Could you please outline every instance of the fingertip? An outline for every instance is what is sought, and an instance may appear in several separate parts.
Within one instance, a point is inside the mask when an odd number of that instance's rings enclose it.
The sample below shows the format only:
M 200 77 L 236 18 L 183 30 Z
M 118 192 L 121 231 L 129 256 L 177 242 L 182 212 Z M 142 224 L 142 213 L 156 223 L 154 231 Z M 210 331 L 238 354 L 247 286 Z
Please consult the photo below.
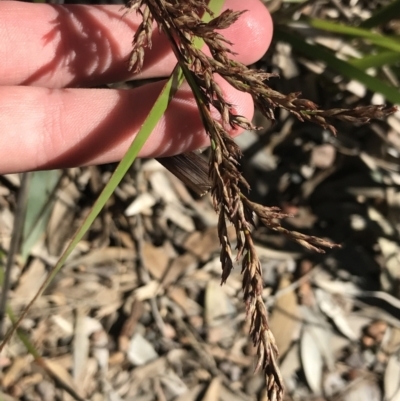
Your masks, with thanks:
M 235 114 L 246 118 L 247 120 L 252 121 L 254 114 L 254 103 L 252 98 L 250 94 L 240 91 L 232 87 L 231 86 L 226 94 L 226 101 L 234 105 L 233 112 Z M 245 130 L 239 127 L 230 131 L 231 136 L 235 137 L 239 135 Z
M 141 153 L 141 157 L 163 157 L 170 156 L 205 147 L 210 145 L 210 141 L 202 122 L 198 109 L 191 90 L 186 82 L 178 91 L 171 103 L 167 111 L 145 145 Z M 248 93 L 242 92 L 234 88 L 220 76 L 216 75 L 215 78 L 221 89 L 224 95 L 226 102 L 232 105 L 232 113 L 245 117 L 251 122 L 254 112 L 254 104 L 252 98 Z M 240 135 L 243 131 L 242 127 L 232 128 L 228 127 L 227 129 L 230 135 L 234 137 Z M 212 114 L 213 118 L 220 121 L 221 117 L 217 110 L 213 109 Z
M 273 23 L 271 15 L 264 4 L 258 0 L 248 0 L 244 3 L 243 0 L 231 0 L 226 3 L 226 7 L 235 10 L 248 10 L 239 19 L 236 23 L 232 25 L 229 29 L 222 33 L 229 41 L 233 43 L 232 50 L 239 54 L 234 58 L 240 58 L 241 62 L 247 65 L 251 64 L 259 60 L 266 52 L 271 44 L 273 33 Z

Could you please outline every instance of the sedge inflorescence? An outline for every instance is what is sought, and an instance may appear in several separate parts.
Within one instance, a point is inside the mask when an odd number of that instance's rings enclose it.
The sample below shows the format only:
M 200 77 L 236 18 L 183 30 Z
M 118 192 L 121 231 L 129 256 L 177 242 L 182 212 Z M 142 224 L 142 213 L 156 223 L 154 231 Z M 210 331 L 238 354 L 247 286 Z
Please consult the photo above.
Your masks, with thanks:
M 217 73 L 235 88 L 251 95 L 257 108 L 269 119 L 273 121 L 275 108 L 282 108 L 293 114 L 301 121 L 313 122 L 336 133 L 331 121 L 336 119 L 344 121 L 366 123 L 372 118 L 380 118 L 392 113 L 394 109 L 381 106 L 371 106 L 348 109 L 320 110 L 312 101 L 302 98 L 300 93 L 282 94 L 268 87 L 267 81 L 276 75 L 260 70 L 255 70 L 231 59 L 230 42 L 219 31 L 227 28 L 239 18 L 244 11 L 226 10 L 206 23 L 201 20 L 204 13 L 211 13 L 205 0 L 129 0 L 126 6 L 129 11 L 136 11 L 141 15 L 142 21 L 133 39 L 133 46 L 129 66 L 135 72 L 140 71 L 143 65 L 146 49 L 152 46 L 153 23 L 156 22 L 160 30 L 168 37 L 175 55 L 194 94 L 204 127 L 211 140 L 211 154 L 209 162 L 209 174 L 214 207 L 218 215 L 218 234 L 221 245 L 220 256 L 222 267 L 222 284 L 227 280 L 236 260 L 241 261 L 243 281 L 243 296 L 250 325 L 250 335 L 257 350 L 257 369 L 263 368 L 266 376 L 267 393 L 270 400 L 283 400 L 283 384 L 277 363 L 278 352 L 273 335 L 269 328 L 267 310 L 262 296 L 263 286 L 261 266 L 251 234 L 255 216 L 270 229 L 283 234 L 311 250 L 323 253 L 323 248 L 337 246 L 327 240 L 288 230 L 281 226 L 280 220 L 287 216 L 277 208 L 268 207 L 252 202 L 246 195 L 250 188 L 239 169 L 241 150 L 228 133 L 228 128 L 256 129 L 248 119 L 235 113 L 234 106 L 228 102 L 214 77 Z M 236 234 L 236 253 L 232 249 L 228 234 L 228 222 L 234 226 Z M 193 44 L 196 37 L 202 39 L 210 51 L 209 56 Z M 214 118 L 211 113 L 212 107 L 219 111 L 220 118 Z

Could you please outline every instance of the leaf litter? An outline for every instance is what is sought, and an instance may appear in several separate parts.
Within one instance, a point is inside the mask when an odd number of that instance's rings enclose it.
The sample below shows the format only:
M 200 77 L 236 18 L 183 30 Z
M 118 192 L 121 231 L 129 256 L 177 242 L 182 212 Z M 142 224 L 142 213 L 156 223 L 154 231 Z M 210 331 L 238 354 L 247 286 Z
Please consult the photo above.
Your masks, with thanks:
M 209 196 L 199 199 L 160 166 L 144 161 L 143 169 L 132 169 L 91 230 L 49 288 L 24 321 L 22 327 L 52 371 L 52 377 L 36 363 L 17 339 L 13 339 L 1 357 L 0 396 L 6 399 L 60 399 L 68 397 L 63 383 L 76 391 L 84 400 L 264 400 L 265 392 L 261 373 L 254 374 L 256 352 L 247 339 L 248 326 L 242 301 L 240 267 L 236 266 L 225 286 L 221 287 L 218 257 L 217 223 Z M 296 218 L 284 220 L 285 227 L 332 239 L 343 246 L 324 255 L 311 253 L 257 224 L 255 231 L 256 245 L 260 252 L 265 287 L 263 296 L 271 314 L 270 322 L 281 349 L 280 361 L 288 400 L 326 399 L 351 401 L 361 399 L 399 399 L 400 309 L 395 301 L 399 298 L 399 251 L 398 186 L 400 179 L 396 153 L 398 117 L 393 115 L 388 122 L 376 122 L 358 127 L 340 126 L 336 139 L 318 127 L 297 122 L 282 112 L 267 141 L 259 132 L 255 140 L 259 148 L 243 166 L 256 199 L 294 213 Z M 64 177 L 45 232 L 35 245 L 25 263 L 16 258 L 8 303 L 16 314 L 29 299 L 29 292 L 39 285 L 44 270 L 54 262 L 94 198 L 97 182 L 104 182 L 110 173 L 106 167 L 73 169 Z M 283 85 L 306 93 L 313 90 L 315 103 L 332 107 L 320 88 L 320 76 L 307 71 L 312 65 L 300 62 L 280 46 L 275 46 L 261 63 L 273 67 L 273 57 L 291 66 L 290 80 L 275 80 L 276 89 Z M 18 178 L 10 177 L 1 182 L 0 198 L 1 246 L 3 253 L 8 251 Z M 333 12 L 338 9 L 333 2 L 318 11 Z M 346 13 L 356 19 L 358 9 L 345 6 Z M 349 102 L 357 95 L 347 86 Z

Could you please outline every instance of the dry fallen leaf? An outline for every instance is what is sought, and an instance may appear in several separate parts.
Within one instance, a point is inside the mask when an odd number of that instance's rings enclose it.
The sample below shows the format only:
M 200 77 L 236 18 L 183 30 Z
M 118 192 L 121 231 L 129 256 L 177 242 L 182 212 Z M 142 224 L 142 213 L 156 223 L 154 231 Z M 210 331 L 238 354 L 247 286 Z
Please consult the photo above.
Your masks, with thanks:
M 400 352 L 398 351 L 392 354 L 389 359 L 386 368 L 384 376 L 384 388 L 385 400 L 396 401 L 400 401 Z
M 301 315 L 297 301 L 297 297 L 293 289 L 286 291 L 284 290 L 291 284 L 290 275 L 283 275 L 280 280 L 278 291 L 284 291 L 283 295 L 277 297 L 277 299 L 274 305 L 270 316 L 269 323 L 270 328 L 273 333 L 280 333 L 276 337 L 276 344 L 279 350 L 280 356 L 281 357 L 285 355 L 291 344 L 295 335 L 297 335 L 301 324 Z
M 221 386 L 221 380 L 219 377 L 215 377 L 211 382 L 208 387 L 204 395 L 201 399 L 203 401 L 214 401 L 218 400 L 220 396 Z
M 131 338 L 127 352 L 127 356 L 129 361 L 133 364 L 137 366 L 144 365 L 153 360 L 158 358 L 158 354 L 154 349 L 151 343 L 143 337 L 140 333 L 137 333 Z

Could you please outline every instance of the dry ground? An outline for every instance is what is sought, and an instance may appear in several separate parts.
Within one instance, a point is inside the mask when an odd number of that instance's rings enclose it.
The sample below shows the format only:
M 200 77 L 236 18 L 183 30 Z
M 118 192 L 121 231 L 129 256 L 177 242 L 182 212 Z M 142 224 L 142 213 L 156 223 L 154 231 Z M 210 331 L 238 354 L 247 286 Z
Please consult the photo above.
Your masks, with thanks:
M 181 401 L 232 401 L 265 400 L 263 373 L 254 374 L 254 350 L 247 336 L 248 326 L 242 301 L 240 266 L 236 267 L 225 286 L 220 286 L 219 246 L 216 229 L 217 220 L 208 195 L 199 199 L 155 161 L 138 162 L 126 177 L 88 234 L 23 322 L 21 328 L 41 357 L 36 361 L 16 336 L 0 357 L 0 400 L 8 400 Z M 318 127 L 300 123 L 281 111 L 274 127 L 268 127 L 268 122 L 256 120 L 267 128 L 259 133 L 248 132 L 238 139 L 244 151 L 244 171 L 253 188 L 252 198 L 265 204 L 278 206 L 295 216 L 283 222 L 287 227 L 332 239 L 343 247 L 321 255 L 313 254 L 259 226 L 255 230 L 258 249 L 262 259 L 265 285 L 264 298 L 270 310 L 270 324 L 281 354 L 280 363 L 288 400 L 400 401 L 400 322 L 399 183 L 400 120 L 395 116 L 386 121 L 357 127 L 339 124 L 337 138 Z M 37 176 L 43 187 L 35 181 L 31 183 L 27 218 L 40 228 L 31 242 L 26 234 L 12 268 L 9 305 L 16 315 L 30 299 L 91 206 L 115 166 L 103 166 L 77 169 Z M 281 73 L 282 78 L 272 84 L 282 92 L 299 91 L 323 107 L 332 107 L 340 103 L 350 106 L 371 101 L 369 92 L 360 98 L 357 85 L 343 80 L 333 86 L 331 73 L 318 65 L 294 56 L 287 45 L 276 43 L 259 65 Z M 4 265 L 9 249 L 20 177 L 13 175 L 0 178 L 0 248 Z M 320 7 L 304 10 L 322 17 L 337 12 L 347 12 L 354 17 L 361 10 L 368 10 L 368 3 L 352 2 L 313 2 Z M 47 200 L 56 181 L 57 187 L 44 224 L 38 224 L 32 216 L 44 193 Z M 270 7 L 283 6 L 273 0 Z

